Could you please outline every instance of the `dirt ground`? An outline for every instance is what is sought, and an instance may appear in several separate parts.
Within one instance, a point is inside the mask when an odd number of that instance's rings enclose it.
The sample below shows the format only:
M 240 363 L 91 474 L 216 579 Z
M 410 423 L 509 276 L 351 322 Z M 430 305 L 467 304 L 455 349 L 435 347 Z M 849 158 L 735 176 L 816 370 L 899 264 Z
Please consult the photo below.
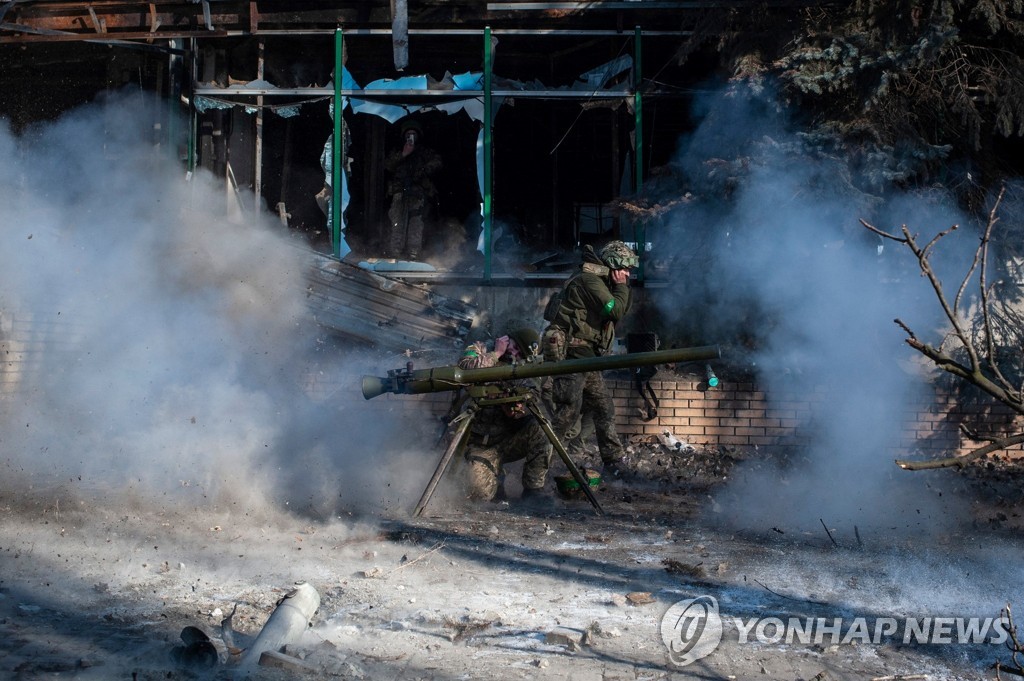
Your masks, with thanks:
M 335 678 L 340 679 L 573 679 L 603 681 L 645 679 L 996 679 L 992 663 L 1010 660 L 1005 645 L 905 645 L 899 642 L 741 643 L 736 628 L 726 623 L 722 642 L 712 654 L 682 668 L 671 662 L 658 627 L 671 604 L 702 595 L 715 596 L 723 612 L 742 617 L 897 617 L 920 614 L 938 589 L 969 598 L 955 574 L 982 593 L 1001 583 L 1019 596 L 1021 586 L 985 548 L 1008 545 L 1019 561 L 1019 471 L 979 471 L 905 480 L 913 486 L 948 481 L 956 495 L 977 494 L 975 522 L 951 534 L 890 541 L 821 531 L 734 531 L 714 523 L 714 491 L 748 455 L 719 450 L 669 450 L 654 442 L 633 442 L 634 478 L 605 482 L 596 493 L 606 513 L 598 516 L 585 501 L 556 499 L 526 506 L 510 488 L 511 502 L 475 505 L 440 495 L 421 518 L 410 518 L 407 507 L 365 516 L 343 511 L 328 520 L 282 508 L 206 505 L 184 508 L 120 492 L 84 493 L 70 481 L 60 488 L 0 491 L 0 677 L 15 679 Z M 321 602 L 308 630 L 286 649 L 285 669 L 261 666 L 242 673 L 237 652 L 251 643 L 284 595 L 301 581 L 314 586 Z M 214 667 L 184 665 L 182 631 L 188 626 L 206 632 L 219 657 Z M 944 614 L 994 616 L 999 612 L 961 612 L 963 601 L 952 597 Z M 222 622 L 231 613 L 234 648 L 224 642 Z

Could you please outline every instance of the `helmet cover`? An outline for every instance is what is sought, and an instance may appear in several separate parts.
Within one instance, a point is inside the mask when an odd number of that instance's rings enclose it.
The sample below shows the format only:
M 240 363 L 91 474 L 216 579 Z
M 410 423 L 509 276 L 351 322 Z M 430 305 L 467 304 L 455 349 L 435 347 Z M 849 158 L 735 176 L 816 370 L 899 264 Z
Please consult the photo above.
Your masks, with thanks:
M 639 262 L 637 254 L 621 240 L 614 240 L 605 245 L 598 254 L 601 260 L 611 269 L 630 269 L 638 266 Z

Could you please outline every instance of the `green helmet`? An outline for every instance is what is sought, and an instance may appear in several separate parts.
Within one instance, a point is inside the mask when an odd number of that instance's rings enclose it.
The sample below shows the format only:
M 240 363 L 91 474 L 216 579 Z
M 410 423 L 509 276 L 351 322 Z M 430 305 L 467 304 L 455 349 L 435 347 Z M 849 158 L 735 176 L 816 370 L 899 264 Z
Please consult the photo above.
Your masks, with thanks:
M 508 335 L 515 343 L 525 358 L 531 359 L 540 353 L 540 336 L 538 332 L 532 328 L 528 327 L 522 327 L 511 331 Z
M 636 267 L 640 264 L 637 254 L 628 246 L 622 241 L 616 240 L 610 242 L 604 246 L 598 254 L 601 260 L 611 269 L 628 269 Z
M 410 118 L 406 118 L 402 120 L 400 127 L 401 136 L 404 136 L 406 132 L 413 131 L 422 137 L 423 132 L 422 127 L 417 119 Z

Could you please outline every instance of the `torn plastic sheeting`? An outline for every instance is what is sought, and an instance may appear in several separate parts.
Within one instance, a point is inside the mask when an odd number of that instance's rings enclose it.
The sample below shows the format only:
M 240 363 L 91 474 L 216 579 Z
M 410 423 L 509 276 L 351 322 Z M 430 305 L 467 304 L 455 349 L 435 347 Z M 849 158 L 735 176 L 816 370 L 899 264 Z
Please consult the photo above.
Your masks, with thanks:
M 203 96 L 196 96 L 193 100 L 197 112 L 204 113 L 209 110 L 216 109 L 225 109 L 232 108 L 237 104 L 213 99 Z
M 245 113 L 254 114 L 261 109 L 270 111 L 284 118 L 288 118 L 296 116 L 300 113 L 300 104 L 287 106 L 262 106 L 248 105 L 244 106 Z
M 296 116 L 300 113 L 301 104 L 288 105 L 284 106 L 276 105 L 265 105 L 261 106 L 251 105 L 241 105 L 236 102 L 229 102 L 204 96 L 196 96 L 194 99 L 196 110 L 200 113 L 204 113 L 209 110 L 214 109 L 227 109 L 240 106 L 249 114 L 253 114 L 262 109 L 276 114 L 284 118 L 288 118 Z
M 198 112 L 203 113 L 211 109 L 225 109 L 240 105 L 236 102 L 226 101 L 199 95 L 194 98 L 195 107 Z M 257 79 L 246 83 L 234 83 L 222 89 L 226 94 L 230 94 L 232 90 L 256 88 L 263 89 L 278 89 L 274 84 L 262 79 Z M 245 106 L 247 113 L 253 113 L 260 107 L 249 106 Z
M 444 101 L 436 104 L 420 105 L 409 104 L 397 105 L 352 98 L 351 107 L 353 112 L 376 115 L 393 124 L 405 116 L 425 108 L 442 111 L 449 114 L 463 110 L 474 120 L 483 121 L 483 105 L 478 96 L 467 94 L 466 98 L 453 101 Z M 451 84 L 451 88 L 431 88 L 427 75 L 409 76 L 397 79 L 380 79 L 367 84 L 363 90 L 412 90 L 457 92 L 464 90 L 476 92 L 481 88 L 482 73 L 467 73 L 449 76 L 440 82 L 445 85 Z
M 393 123 L 420 107 L 412 107 L 374 102 L 354 98 L 350 101 L 353 113 L 365 113 L 379 116 L 386 119 L 389 123 Z M 388 79 L 382 79 L 369 83 L 362 89 L 367 90 L 427 90 L 427 76 L 409 76 L 394 80 Z
M 457 90 L 482 90 L 483 73 L 477 73 L 467 72 L 462 74 L 453 75 L 452 78 Z
M 277 107 L 271 108 L 272 112 L 284 118 L 290 118 L 299 115 L 301 106 L 296 104 L 295 106 Z
M 339 241 L 336 249 L 339 258 L 345 258 L 352 250 L 345 237 L 347 226 L 345 213 L 350 202 L 350 195 L 347 178 L 347 174 L 344 169 L 339 173 L 341 196 L 341 219 Z M 333 189 L 333 131 L 328 137 L 320 158 L 321 166 L 325 174 L 325 188 Z M 333 190 L 327 202 L 326 228 L 333 240 Z M 332 98 L 329 104 L 329 115 L 332 121 L 334 120 L 334 103 Z M 343 162 L 347 162 L 347 144 L 343 148 Z M 346 98 L 342 98 L 344 107 Z M 343 74 L 343 82 L 346 80 Z

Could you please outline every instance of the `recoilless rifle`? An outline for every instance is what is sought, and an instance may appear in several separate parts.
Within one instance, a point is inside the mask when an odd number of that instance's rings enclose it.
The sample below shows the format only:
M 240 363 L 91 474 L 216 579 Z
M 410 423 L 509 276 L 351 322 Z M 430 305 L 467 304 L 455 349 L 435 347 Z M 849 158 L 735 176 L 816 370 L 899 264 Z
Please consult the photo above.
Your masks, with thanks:
M 416 370 L 411 361 L 402 369 L 389 370 L 387 377 L 363 376 L 362 381 L 363 397 L 368 400 L 386 393 L 413 394 L 465 390 L 468 395 L 466 408 L 447 425 L 458 424 L 451 440 L 413 513 L 416 517 L 421 514 L 456 453 L 462 451 L 468 438 L 469 427 L 479 408 L 511 403 L 523 403 L 536 418 L 558 455 L 597 513 L 603 514 L 603 510 L 594 495 L 589 483 L 571 459 L 530 389 L 514 383 L 519 380 L 607 370 L 626 369 L 663 364 L 703 361 L 720 358 L 722 353 L 717 345 L 610 355 L 553 362 L 529 362 L 466 370 L 456 366 L 436 367 Z

